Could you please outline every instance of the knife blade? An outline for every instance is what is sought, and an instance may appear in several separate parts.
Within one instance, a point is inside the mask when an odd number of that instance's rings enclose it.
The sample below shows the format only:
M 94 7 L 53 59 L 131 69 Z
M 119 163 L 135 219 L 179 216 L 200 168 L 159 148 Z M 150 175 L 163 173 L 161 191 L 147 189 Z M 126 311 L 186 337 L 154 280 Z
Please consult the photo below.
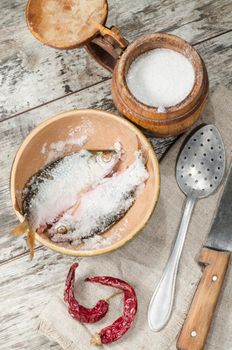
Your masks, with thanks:
M 203 265 L 203 273 L 194 296 L 187 316 L 185 320 L 177 342 L 177 350 L 202 350 L 204 349 L 213 316 L 228 267 L 230 256 L 232 249 L 232 168 L 231 166 L 220 202 L 219 207 L 208 235 L 205 243 L 198 257 L 198 263 Z
M 220 202 L 218 211 L 214 219 L 214 221 L 205 243 L 206 247 L 224 251 L 224 250 L 228 251 L 232 251 L 232 169 L 231 167 L 229 174 L 222 196 Z

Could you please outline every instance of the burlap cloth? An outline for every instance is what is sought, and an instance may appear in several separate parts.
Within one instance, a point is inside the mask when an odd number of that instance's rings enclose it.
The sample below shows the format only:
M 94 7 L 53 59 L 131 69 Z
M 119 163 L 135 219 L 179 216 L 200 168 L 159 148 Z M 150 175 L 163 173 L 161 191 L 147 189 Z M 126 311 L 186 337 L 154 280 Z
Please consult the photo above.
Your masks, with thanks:
M 152 332 L 148 327 L 147 318 L 147 308 L 154 289 L 160 278 L 178 229 L 185 197 L 176 184 L 175 175 L 175 165 L 178 152 L 186 134 L 176 142 L 161 163 L 161 189 L 160 198 L 156 209 L 144 230 L 135 239 L 119 250 L 106 256 L 82 259 L 77 274 L 78 299 L 83 304 L 90 307 L 98 300 L 112 294 L 112 288 L 82 282 L 86 276 L 108 275 L 122 278 L 134 286 L 137 294 L 139 307 L 136 319 L 130 331 L 121 340 L 102 348 L 116 350 L 171 350 L 176 349 L 176 340 L 201 274 L 201 270 L 196 262 L 196 257 L 203 243 L 210 226 L 223 187 L 213 195 L 198 202 L 194 211 L 189 228 L 179 269 L 174 307 L 171 319 L 167 326 L 159 333 Z M 81 324 L 70 317 L 63 301 L 63 288 L 50 302 L 45 308 L 39 318 L 39 330 L 52 340 L 58 342 L 64 350 L 86 350 L 95 347 L 89 344 L 90 337 L 105 326 L 111 324 L 122 312 L 122 296 L 118 296 L 111 300 L 109 313 L 103 320 L 93 325 Z M 227 350 L 232 349 L 232 273 L 230 265 L 223 291 L 216 312 L 207 343 L 206 350 Z M 218 127 L 223 137 L 227 153 L 227 167 L 231 160 L 232 138 L 232 93 L 224 88 L 218 88 L 211 97 L 206 110 L 200 122 L 214 123 Z

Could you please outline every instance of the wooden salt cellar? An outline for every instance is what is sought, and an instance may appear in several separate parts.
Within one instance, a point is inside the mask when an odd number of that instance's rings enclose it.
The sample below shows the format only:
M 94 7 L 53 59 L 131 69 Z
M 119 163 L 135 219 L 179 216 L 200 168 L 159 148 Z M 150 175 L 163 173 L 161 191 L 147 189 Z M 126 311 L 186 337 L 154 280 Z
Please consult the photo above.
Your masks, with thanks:
M 187 42 L 176 36 L 164 33 L 155 33 L 142 36 L 130 44 L 120 34 L 119 30 L 115 27 L 108 28 L 104 26 L 108 11 L 106 0 L 92 0 L 87 2 L 83 0 L 40 0 L 29 0 L 26 13 L 28 25 L 34 36 L 45 44 L 60 49 L 73 49 L 84 45 L 89 53 L 93 56 L 96 61 L 113 74 L 112 85 L 112 94 L 114 102 L 119 112 L 140 126 L 151 131 L 158 137 L 163 137 L 181 134 L 192 126 L 200 116 L 206 104 L 209 88 L 207 71 L 202 59 L 195 49 Z M 126 76 L 131 63 L 140 55 L 155 48 L 166 48 L 174 50 L 186 56 L 192 62 L 195 72 L 195 81 L 192 90 L 188 96 L 178 104 L 167 108 L 165 113 L 159 113 L 155 107 L 149 106 L 137 100 L 129 90 L 126 81 Z M 65 21 L 71 26 L 65 25 Z

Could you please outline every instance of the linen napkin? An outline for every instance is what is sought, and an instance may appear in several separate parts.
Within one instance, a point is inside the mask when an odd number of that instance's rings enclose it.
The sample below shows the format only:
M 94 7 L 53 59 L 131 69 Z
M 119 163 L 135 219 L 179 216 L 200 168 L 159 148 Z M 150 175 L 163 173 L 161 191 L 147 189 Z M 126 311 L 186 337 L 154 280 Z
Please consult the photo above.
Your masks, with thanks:
M 171 148 L 161 163 L 161 192 L 157 207 L 144 230 L 137 237 L 122 248 L 113 253 L 104 256 L 82 259 L 76 273 L 77 282 L 76 284 L 78 299 L 85 306 L 92 307 L 98 299 L 106 298 L 114 292 L 111 288 L 95 284 L 84 282 L 85 277 L 89 276 L 106 275 L 114 276 L 129 282 L 135 288 L 138 299 L 138 311 L 134 324 L 127 334 L 118 341 L 108 345 L 103 345 L 103 349 L 122 350 L 152 350 L 176 350 L 176 340 L 186 315 L 201 274 L 200 269 L 195 259 L 201 248 L 211 224 L 223 186 L 213 195 L 198 202 L 195 208 L 189 227 L 178 274 L 174 305 L 171 319 L 168 324 L 161 332 L 155 333 L 149 329 L 147 321 L 147 311 L 149 302 L 153 292 L 160 278 L 176 236 L 183 209 L 185 197 L 178 187 L 175 178 L 175 163 L 181 145 L 187 135 L 185 134 Z M 39 330 L 50 339 L 59 343 L 63 350 L 86 350 L 95 347 L 89 344 L 90 337 L 106 326 L 110 325 L 123 311 L 123 297 L 120 295 L 110 300 L 110 310 L 103 320 L 94 324 L 82 324 L 71 318 L 63 301 L 63 288 L 57 296 L 53 297 L 39 317 Z M 232 92 L 224 88 L 218 88 L 211 97 L 206 110 L 198 124 L 203 122 L 215 124 L 221 132 L 227 152 L 227 166 L 231 161 L 232 139 Z M 206 350 L 227 350 L 232 348 L 232 304 L 229 297 L 232 286 L 231 265 L 225 285 L 207 343 Z

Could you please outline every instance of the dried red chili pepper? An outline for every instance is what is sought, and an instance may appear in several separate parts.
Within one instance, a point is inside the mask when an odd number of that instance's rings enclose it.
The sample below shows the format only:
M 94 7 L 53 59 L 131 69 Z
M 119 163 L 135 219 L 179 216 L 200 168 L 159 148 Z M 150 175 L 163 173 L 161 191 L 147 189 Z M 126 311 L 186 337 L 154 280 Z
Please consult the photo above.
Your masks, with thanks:
M 67 276 L 66 283 L 66 285 L 64 295 L 64 301 L 67 303 L 68 307 L 68 311 L 72 317 L 83 323 L 94 323 L 98 321 L 102 318 L 104 317 L 108 310 L 109 306 L 108 302 L 104 300 L 99 300 L 93 308 L 86 308 L 78 303 L 74 295 L 75 273 L 76 268 L 78 267 L 78 263 L 73 263 L 71 267 Z
M 105 276 L 100 276 L 98 277 L 87 278 L 86 281 L 98 283 L 120 289 L 124 292 L 124 306 L 123 315 L 118 318 L 115 322 L 109 326 L 102 329 L 96 336 L 92 338 L 90 342 L 97 345 L 105 344 L 113 342 L 117 340 L 123 336 L 127 332 L 131 326 L 135 317 L 137 310 L 137 298 L 134 289 L 126 282 L 116 278 Z

